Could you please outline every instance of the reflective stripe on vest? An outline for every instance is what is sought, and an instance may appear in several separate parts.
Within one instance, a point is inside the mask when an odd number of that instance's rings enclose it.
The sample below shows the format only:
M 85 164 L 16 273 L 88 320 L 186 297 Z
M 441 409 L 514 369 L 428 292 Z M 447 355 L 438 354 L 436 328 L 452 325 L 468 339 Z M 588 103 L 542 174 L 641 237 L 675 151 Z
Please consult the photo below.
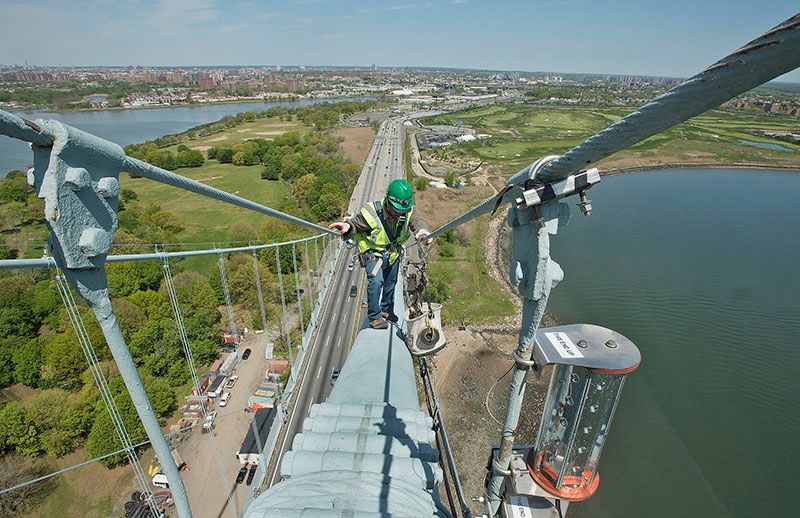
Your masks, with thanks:
M 359 253 L 364 253 L 368 251 L 373 251 L 379 254 L 388 249 L 391 243 L 389 236 L 382 224 L 373 204 L 374 203 L 368 203 L 361 208 L 360 213 L 373 230 L 369 234 L 361 233 L 356 233 L 354 237 L 359 249 Z M 408 227 L 413 209 L 407 213 L 405 222 L 396 241 L 397 245 L 401 245 L 409 238 L 410 234 Z M 395 247 L 389 254 L 389 262 L 393 264 L 399 255 Z

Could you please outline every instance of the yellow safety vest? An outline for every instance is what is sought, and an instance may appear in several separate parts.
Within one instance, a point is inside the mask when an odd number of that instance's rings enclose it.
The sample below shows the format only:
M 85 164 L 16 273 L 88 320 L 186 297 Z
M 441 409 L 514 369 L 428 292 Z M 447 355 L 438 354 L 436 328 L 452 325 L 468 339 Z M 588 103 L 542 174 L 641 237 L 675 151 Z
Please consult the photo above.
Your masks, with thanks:
M 392 243 L 386 231 L 378 214 L 378 210 L 382 210 L 381 201 L 377 201 L 365 205 L 360 209 L 360 213 L 373 230 L 368 234 L 360 232 L 355 234 L 355 240 L 361 254 L 371 251 L 376 255 L 380 255 L 390 248 L 388 260 L 391 265 L 399 258 L 399 248 L 410 236 L 409 224 L 411 217 L 412 210 L 405 214 L 405 221 L 397 237 L 395 242 L 397 246 L 390 247 Z

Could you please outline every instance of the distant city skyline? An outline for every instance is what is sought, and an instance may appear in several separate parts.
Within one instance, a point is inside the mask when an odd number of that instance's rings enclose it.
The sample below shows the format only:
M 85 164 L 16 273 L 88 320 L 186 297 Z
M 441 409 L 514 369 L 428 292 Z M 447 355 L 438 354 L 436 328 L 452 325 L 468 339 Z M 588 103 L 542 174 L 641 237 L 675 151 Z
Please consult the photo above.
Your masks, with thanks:
M 481 1 L 477 0 L 405 1 L 324 0 L 268 1 L 234 0 L 79 0 L 72 2 L 0 0 L 0 63 L 51 66 L 252 66 L 273 65 L 413 67 L 449 68 L 562 73 L 688 77 L 792 15 L 799 9 L 796 0 L 771 0 L 757 3 L 743 0 L 720 2 L 675 0 L 669 3 L 646 0 L 616 0 L 601 4 L 588 0 Z M 800 70 L 778 77 L 777 81 L 800 82 Z

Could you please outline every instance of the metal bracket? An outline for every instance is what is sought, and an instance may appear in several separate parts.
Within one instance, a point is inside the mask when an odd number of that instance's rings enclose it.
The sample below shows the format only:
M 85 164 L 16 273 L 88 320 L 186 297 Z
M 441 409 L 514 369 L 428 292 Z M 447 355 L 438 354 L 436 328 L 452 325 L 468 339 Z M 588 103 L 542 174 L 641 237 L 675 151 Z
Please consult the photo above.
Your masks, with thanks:
M 523 187 L 522 196 L 515 199 L 516 207 L 523 208 L 535 207 L 545 202 L 566 197 L 577 193 L 581 194 L 581 210 L 586 215 L 591 209 L 591 205 L 583 193 L 587 189 L 600 182 L 601 178 L 597 167 L 569 176 L 563 180 L 553 183 L 541 183 L 534 178 L 526 181 Z
M 505 476 L 511 476 L 513 472 L 509 469 L 504 469 L 500 468 L 497 464 L 497 458 L 495 457 L 492 461 L 492 472 L 498 475 Z
M 536 362 L 532 359 L 530 360 L 526 360 L 520 357 L 516 348 L 511 355 L 519 369 L 526 370 L 532 367 L 537 371 L 537 366 Z

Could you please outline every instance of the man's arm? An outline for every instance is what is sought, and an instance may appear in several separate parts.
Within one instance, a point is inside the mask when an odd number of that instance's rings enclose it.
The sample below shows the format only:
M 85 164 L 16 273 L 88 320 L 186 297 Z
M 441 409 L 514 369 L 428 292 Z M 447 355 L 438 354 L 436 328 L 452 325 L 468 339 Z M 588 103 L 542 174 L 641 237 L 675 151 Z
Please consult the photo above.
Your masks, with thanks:
M 349 229 L 341 235 L 345 239 L 349 239 L 356 233 L 371 233 L 372 228 L 361 213 L 360 210 L 350 218 L 345 219 L 344 221 L 349 224 Z
M 432 241 L 431 239 L 425 239 L 430 233 L 427 224 L 422 216 L 416 210 L 411 213 L 411 218 L 409 222 L 409 227 L 416 240 L 419 241 L 424 240 L 425 245 L 430 245 Z
M 409 227 L 413 234 L 421 230 L 429 230 L 427 224 L 422 216 L 418 210 L 414 210 L 411 215 L 411 218 L 409 222 Z

